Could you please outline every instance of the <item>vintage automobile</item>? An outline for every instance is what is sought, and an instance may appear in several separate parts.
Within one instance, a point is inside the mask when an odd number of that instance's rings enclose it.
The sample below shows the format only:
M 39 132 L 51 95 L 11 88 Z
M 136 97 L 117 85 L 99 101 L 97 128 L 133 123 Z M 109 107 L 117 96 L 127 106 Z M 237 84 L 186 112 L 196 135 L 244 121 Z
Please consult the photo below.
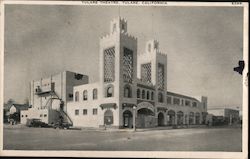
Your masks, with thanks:
M 58 123 L 57 121 L 54 125 L 53 123 L 53 128 L 56 129 L 56 128 L 63 129 L 69 129 L 70 126 L 72 126 L 70 123 L 58 121 Z
M 33 119 L 27 119 L 26 126 L 31 127 L 49 127 L 49 125 L 41 121 L 41 119 L 31 118 Z

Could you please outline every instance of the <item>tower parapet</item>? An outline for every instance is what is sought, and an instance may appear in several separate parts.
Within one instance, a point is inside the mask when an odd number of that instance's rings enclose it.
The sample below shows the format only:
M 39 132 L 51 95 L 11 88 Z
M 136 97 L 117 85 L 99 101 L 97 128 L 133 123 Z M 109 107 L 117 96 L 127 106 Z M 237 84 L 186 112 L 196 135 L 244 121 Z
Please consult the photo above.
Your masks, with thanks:
M 137 41 L 137 38 L 127 33 L 120 33 L 127 38 L 131 39 L 135 41 Z
M 99 40 L 103 39 L 107 39 L 113 36 L 118 33 L 122 35 L 127 38 L 129 38 L 135 41 L 137 41 L 137 38 L 133 36 L 128 34 L 127 21 L 125 18 L 118 17 L 114 19 L 110 22 L 110 33 L 99 38 L 101 39 Z
M 114 19 L 113 19 L 110 24 L 110 33 L 118 32 L 123 33 L 127 33 L 127 20 L 123 18 L 119 17 L 118 17 Z
M 157 51 L 159 51 L 159 42 L 156 40 L 150 40 L 146 42 L 146 48 L 145 52 L 147 53 L 151 53 Z

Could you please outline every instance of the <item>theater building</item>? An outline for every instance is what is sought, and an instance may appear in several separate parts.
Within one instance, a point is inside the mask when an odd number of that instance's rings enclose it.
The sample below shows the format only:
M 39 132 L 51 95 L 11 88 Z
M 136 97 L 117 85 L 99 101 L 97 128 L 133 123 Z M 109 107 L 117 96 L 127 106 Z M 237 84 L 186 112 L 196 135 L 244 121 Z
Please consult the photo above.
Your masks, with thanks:
M 75 127 L 98 127 L 133 128 L 133 117 L 135 117 L 136 127 L 142 128 L 149 127 L 177 125 L 187 125 L 202 124 L 205 122 L 207 111 L 207 97 L 201 96 L 197 98 L 191 97 L 168 91 L 167 73 L 167 55 L 159 50 L 159 42 L 155 40 L 151 40 L 146 43 L 145 51 L 139 54 L 137 50 L 137 38 L 127 33 L 128 28 L 126 19 L 117 18 L 111 21 L 110 30 L 109 34 L 100 38 L 99 57 L 99 80 L 95 83 L 89 83 L 87 75 L 82 75 L 84 80 L 79 83 L 63 83 L 64 87 L 68 88 L 73 94 L 72 99 L 62 98 L 55 108 L 45 107 L 48 109 L 60 110 L 64 112 L 71 121 Z M 31 94 L 37 98 L 43 98 L 38 94 L 33 94 L 35 87 L 31 87 Z M 38 99 L 33 105 L 33 107 L 42 106 Z M 63 96 L 67 97 L 70 93 L 64 90 Z

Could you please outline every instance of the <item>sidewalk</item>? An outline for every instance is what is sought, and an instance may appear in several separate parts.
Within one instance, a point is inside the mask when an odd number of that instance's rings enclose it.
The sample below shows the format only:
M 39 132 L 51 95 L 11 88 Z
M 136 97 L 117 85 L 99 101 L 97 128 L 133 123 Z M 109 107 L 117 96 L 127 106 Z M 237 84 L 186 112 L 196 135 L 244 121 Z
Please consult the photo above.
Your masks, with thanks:
M 23 128 L 27 126 L 23 124 L 10 125 L 12 124 L 4 123 L 3 126 L 3 128 L 8 128 L 6 129 L 11 128 Z
M 174 128 L 173 126 L 163 126 L 159 127 L 143 128 L 137 128 L 136 131 L 137 132 L 154 131 L 159 130 L 166 130 L 177 129 L 181 129 L 198 128 L 204 128 L 208 126 L 204 125 L 191 125 L 187 126 L 183 125 L 182 126 L 178 126 Z M 120 129 L 112 128 L 92 128 L 88 127 L 90 128 L 84 127 L 79 127 L 77 128 L 71 128 L 73 129 L 77 129 L 85 131 L 90 131 L 107 132 L 134 132 L 134 130 L 132 129 L 124 128 Z
M 136 132 L 154 131 L 159 130 L 163 130 L 180 129 L 184 129 L 201 128 L 206 128 L 210 129 L 217 128 L 241 128 L 241 126 L 239 125 L 233 125 L 215 126 L 209 126 L 209 127 L 206 125 L 191 125 L 185 126 L 187 125 L 183 125 L 179 126 L 163 126 L 159 127 L 143 128 L 136 128 Z M 123 128 L 119 129 L 115 128 L 107 128 L 101 127 L 103 128 L 95 127 L 97 128 L 89 127 L 72 127 L 68 129 L 71 130 L 76 130 L 87 131 L 94 132 L 92 131 L 103 132 L 133 132 L 135 131 L 131 128 L 132 129 L 127 128 Z M 15 129 L 24 128 L 28 128 L 27 126 L 23 124 L 18 124 L 14 125 L 6 124 L 6 122 L 3 126 L 3 128 L 8 129 Z

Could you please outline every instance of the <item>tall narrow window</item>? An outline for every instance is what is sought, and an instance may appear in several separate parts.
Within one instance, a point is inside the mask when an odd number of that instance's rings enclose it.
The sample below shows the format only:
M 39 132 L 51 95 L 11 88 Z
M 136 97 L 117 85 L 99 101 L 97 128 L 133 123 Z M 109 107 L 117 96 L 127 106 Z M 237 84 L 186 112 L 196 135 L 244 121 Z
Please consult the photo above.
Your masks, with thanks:
M 145 90 L 142 90 L 142 99 L 145 99 Z
M 123 64 L 123 75 L 124 81 L 131 83 L 132 82 L 133 74 L 133 51 L 127 48 L 124 48 Z
M 83 99 L 84 101 L 88 99 L 88 95 L 87 90 L 84 90 L 83 93 Z
M 141 67 L 141 78 L 143 82 L 151 83 L 151 63 L 145 63 L 147 64 L 142 64 Z
M 130 86 L 129 85 L 125 85 L 124 88 L 124 97 L 127 98 L 131 98 L 132 96 L 132 90 Z
M 121 29 L 122 27 L 122 31 L 125 31 L 125 25 L 123 23 Z
M 150 98 L 150 94 L 148 90 L 147 92 L 147 100 L 151 99 Z
M 151 92 L 151 100 L 154 100 L 154 92 Z
M 75 101 L 79 101 L 79 92 L 77 90 L 75 93 Z
M 114 47 L 104 50 L 104 82 L 113 82 L 115 79 L 115 47 Z
M 140 98 L 140 93 L 141 93 L 140 89 L 137 89 L 137 98 Z
M 158 102 L 163 103 L 163 95 L 160 91 L 158 94 Z
M 97 88 L 93 89 L 93 98 L 94 100 L 97 99 L 97 89 L 95 89 Z
M 164 89 L 164 65 L 159 63 L 158 66 L 158 89 Z
M 168 96 L 167 97 L 167 104 L 172 104 L 172 97 Z

